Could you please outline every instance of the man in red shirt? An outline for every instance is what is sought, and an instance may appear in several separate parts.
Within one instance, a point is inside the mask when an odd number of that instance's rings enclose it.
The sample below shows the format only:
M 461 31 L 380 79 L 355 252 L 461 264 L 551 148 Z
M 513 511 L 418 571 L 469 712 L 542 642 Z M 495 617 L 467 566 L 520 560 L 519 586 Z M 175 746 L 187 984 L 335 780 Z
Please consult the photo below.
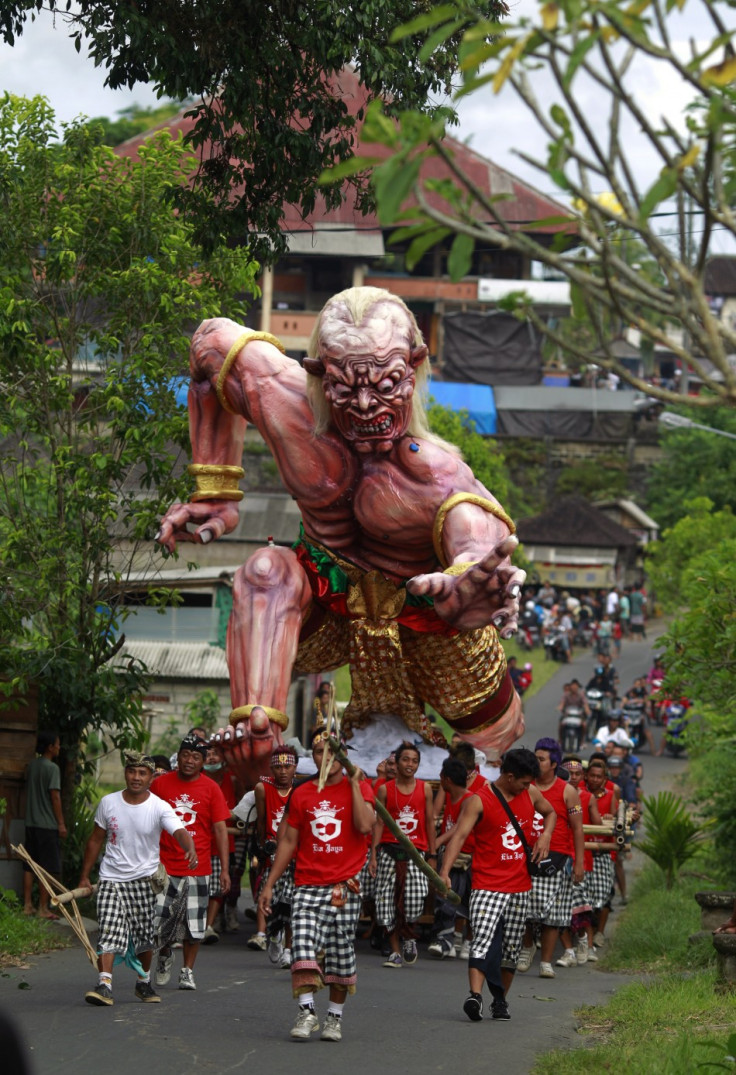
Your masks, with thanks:
M 532 783 L 539 774 L 539 763 L 530 750 L 520 748 L 507 751 L 502 759 L 500 775 L 494 783 L 464 801 L 457 823 L 446 846 L 445 861 L 440 877 L 449 884 L 451 864 L 472 831 L 473 837 L 473 870 L 470 912 L 473 937 L 468 968 L 470 993 L 464 1004 L 464 1012 L 473 1022 L 482 1019 L 483 1009 L 481 992 L 485 979 L 492 996 L 492 1019 L 510 1019 L 506 996 L 514 975 L 524 930 L 531 884 L 526 848 L 504 803 L 512 815 L 527 844 L 531 843 L 535 811 L 544 818 L 543 830 L 530 852 L 532 859 L 538 861 L 547 856 L 556 818 L 554 810 Z
M 408 857 L 396 838 L 379 819 L 374 831 L 368 872 L 375 878 L 376 917 L 387 933 L 391 951 L 383 965 L 389 968 L 401 968 L 403 963 L 414 964 L 418 956 L 415 936 L 411 924 L 421 915 L 428 890 L 427 878 Z M 404 742 L 395 752 L 398 776 L 378 789 L 377 797 L 417 849 L 424 852 L 436 865 L 434 812 L 431 785 L 414 777 L 420 763 L 420 753 L 416 746 Z
M 330 1004 L 320 1039 L 327 1041 L 341 1041 L 341 1019 L 346 996 L 355 992 L 357 976 L 355 936 L 362 900 L 359 877 L 366 860 L 366 838 L 375 823 L 374 791 L 358 769 L 348 780 L 339 761 L 333 759 L 322 791 L 317 776 L 296 788 L 289 801 L 273 864 L 258 901 L 259 909 L 267 916 L 271 913 L 274 886 L 295 856 L 296 860 L 292 909 L 292 990 L 299 1003 L 298 1015 L 290 1034 L 292 1040 L 307 1040 L 320 1026 L 314 1007 L 314 991 L 328 985 Z M 319 770 L 326 748 L 326 732 L 317 728 L 312 737 L 312 756 Z
M 263 869 L 257 880 L 256 899 L 268 877 L 277 845 L 278 832 L 293 790 L 298 761 L 296 753 L 291 746 L 281 745 L 274 750 L 271 760 L 272 777 L 264 777 L 254 788 L 257 817 L 257 832 L 259 848 L 258 860 Z M 288 969 L 291 965 L 291 937 L 290 912 L 293 895 L 293 860 L 282 875 L 276 887 L 273 902 L 274 912 L 269 923 L 268 938 L 266 932 L 266 918 L 261 910 L 257 909 L 257 931 L 248 941 L 248 947 L 255 950 L 268 949 L 270 959 L 282 969 Z
M 442 959 L 455 958 L 456 953 L 454 941 L 455 925 L 458 915 L 464 920 L 468 918 L 468 907 L 471 884 L 472 835 L 462 847 L 460 852 L 450 866 L 449 875 L 452 889 L 460 897 L 461 903 L 456 905 L 438 895 L 435 904 L 435 918 L 436 940 L 427 947 L 429 953 Z M 450 757 L 443 762 L 440 774 L 440 788 L 444 797 L 444 808 L 436 845 L 438 850 L 449 842 L 456 824 L 463 804 L 473 793 L 467 789 L 468 773 L 466 767 L 458 758 Z
M 168 875 L 167 888 L 159 899 L 157 910 L 157 946 L 159 951 L 155 975 L 155 985 L 162 986 L 169 982 L 173 961 L 172 944 L 181 939 L 183 945 L 183 964 L 178 983 L 179 990 L 196 990 L 193 969 L 200 943 L 205 936 L 211 866 L 211 847 L 214 834 L 221 862 L 220 892 L 224 895 L 230 888 L 228 838 L 225 824 L 231 814 L 222 792 L 215 782 L 202 773 L 208 750 L 206 743 L 195 736 L 189 735 L 183 739 L 177 755 L 177 770 L 157 777 L 151 786 L 152 792 L 171 805 L 194 842 L 197 858 L 191 867 L 178 844 L 165 831 L 161 838 L 160 859 Z

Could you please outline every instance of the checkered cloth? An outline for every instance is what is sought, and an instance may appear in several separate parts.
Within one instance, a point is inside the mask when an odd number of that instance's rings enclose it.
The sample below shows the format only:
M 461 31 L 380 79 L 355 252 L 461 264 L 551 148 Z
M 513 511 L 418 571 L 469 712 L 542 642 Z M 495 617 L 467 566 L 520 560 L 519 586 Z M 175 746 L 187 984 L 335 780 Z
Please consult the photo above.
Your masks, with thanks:
M 354 993 L 357 976 L 357 967 L 354 942 L 362 901 L 362 894 L 348 891 L 345 906 L 337 907 L 332 904 L 333 885 L 320 886 L 304 885 L 294 887 L 291 922 L 292 930 L 292 975 L 305 971 L 316 972 L 321 984 L 342 986 Z
M 215 855 L 211 855 L 211 872 L 209 876 L 209 881 L 208 892 L 209 898 L 216 898 L 221 896 L 221 884 L 222 866 L 221 859 Z
M 529 903 L 528 917 L 545 925 L 563 928 L 570 925 L 572 913 L 572 883 L 570 869 L 571 859 L 568 864 L 551 877 L 533 877 L 531 895 Z
M 367 851 L 366 860 L 364 865 L 359 875 L 360 887 L 363 900 L 374 900 L 376 891 L 376 880 L 371 874 L 369 869 L 370 855 L 370 846 Z
M 592 899 L 592 872 L 585 872 L 582 882 L 572 884 L 572 916 L 585 914 L 591 912 L 593 908 Z
M 203 939 L 206 927 L 206 916 L 209 897 L 209 875 L 203 876 L 181 877 L 169 876 L 167 889 L 157 898 L 156 937 L 156 948 L 169 948 L 172 944 L 188 940 L 199 941 Z
M 472 936 L 470 959 L 485 959 L 502 915 L 503 917 L 503 932 L 501 966 L 515 971 L 520 953 L 529 906 L 529 892 L 513 893 L 505 893 L 488 890 L 477 889 L 471 892 L 470 901 L 470 917 Z
M 608 852 L 594 855 L 591 885 L 591 896 L 594 909 L 601 909 L 608 901 L 614 888 L 615 866 Z
M 395 929 L 396 919 L 396 903 L 395 899 L 396 879 L 396 863 L 383 846 L 379 844 L 377 858 L 377 869 L 375 881 L 375 900 L 377 921 L 389 931 Z M 407 922 L 415 921 L 422 913 L 428 890 L 428 882 L 426 877 L 413 862 L 408 861 L 406 879 L 404 890 L 404 914 Z
M 154 946 L 154 918 L 156 901 L 149 877 L 123 882 L 100 880 L 97 892 L 97 905 L 99 932 L 97 947 L 98 953 L 127 953 L 131 941 L 136 953 L 150 951 Z

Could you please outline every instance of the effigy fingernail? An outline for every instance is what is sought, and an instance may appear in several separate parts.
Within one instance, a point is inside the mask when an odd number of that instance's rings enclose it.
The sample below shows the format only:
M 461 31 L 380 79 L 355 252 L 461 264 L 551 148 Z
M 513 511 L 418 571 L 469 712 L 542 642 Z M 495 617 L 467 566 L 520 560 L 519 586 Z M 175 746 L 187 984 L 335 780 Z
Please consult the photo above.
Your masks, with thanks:
M 509 592 L 513 599 L 519 596 L 521 588 L 517 583 L 510 588 Z

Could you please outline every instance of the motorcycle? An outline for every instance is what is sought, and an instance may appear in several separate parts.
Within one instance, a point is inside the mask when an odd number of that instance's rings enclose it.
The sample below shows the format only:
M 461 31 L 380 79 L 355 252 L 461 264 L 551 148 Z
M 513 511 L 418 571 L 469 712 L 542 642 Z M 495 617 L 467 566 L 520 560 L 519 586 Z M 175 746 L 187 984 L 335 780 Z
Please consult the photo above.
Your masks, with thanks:
M 521 648 L 526 651 L 530 651 L 540 644 L 541 640 L 539 627 L 535 626 L 520 624 L 517 639 Z
M 644 728 L 644 722 L 645 716 L 644 711 L 645 703 L 643 699 L 640 701 L 630 701 L 625 704 L 622 709 L 622 720 L 624 721 L 627 733 L 634 744 L 634 749 L 639 748 L 645 739 Z
M 650 684 L 651 692 L 649 696 L 649 700 L 651 715 L 653 722 L 658 725 L 664 724 L 665 701 L 661 696 L 660 692 L 664 678 L 664 674 L 662 677 L 653 679 Z
M 689 720 L 687 715 L 689 707 L 684 699 L 679 701 L 668 701 L 665 706 L 665 749 L 672 757 L 679 757 L 686 749 L 686 733 Z
M 560 723 L 560 736 L 563 753 L 570 753 L 575 754 L 579 753 L 585 738 L 586 725 L 584 711 L 582 706 L 568 705 L 563 711 Z
M 591 728 L 593 735 L 600 729 L 600 727 L 607 723 L 610 710 L 610 699 L 602 690 L 590 687 L 586 691 L 586 697 L 591 713 Z
M 565 631 L 558 628 L 552 627 L 545 633 L 544 641 L 545 659 L 558 661 L 566 664 L 569 660 L 568 652 L 564 645 L 565 635 Z

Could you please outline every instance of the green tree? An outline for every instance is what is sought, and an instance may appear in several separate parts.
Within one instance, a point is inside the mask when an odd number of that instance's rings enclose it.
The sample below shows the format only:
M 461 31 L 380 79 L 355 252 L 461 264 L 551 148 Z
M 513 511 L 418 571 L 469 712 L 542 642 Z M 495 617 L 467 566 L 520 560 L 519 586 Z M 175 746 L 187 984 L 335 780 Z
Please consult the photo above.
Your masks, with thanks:
M 147 558 L 162 508 L 189 492 L 175 465 L 188 452 L 186 413 L 176 405 L 174 377 L 187 373 L 188 326 L 225 310 L 242 319 L 246 310 L 236 296 L 253 291 L 256 267 L 241 250 L 225 250 L 209 258 L 193 240 L 191 226 L 171 211 L 162 193 L 189 173 L 191 161 L 166 134 L 148 141 L 138 162 L 117 158 L 111 149 L 97 144 L 93 130 L 80 122 L 67 125 L 59 145 L 52 112 L 42 97 L 29 100 L 5 95 L 0 101 L 0 197 L 3 213 L 3 239 L 0 249 L 0 675 L 9 689 L 31 679 L 40 685 L 41 723 L 61 731 L 64 795 L 70 796 L 87 731 L 104 729 L 116 746 L 142 738 L 141 697 L 147 671 L 135 660 L 115 665 L 125 613 L 118 599 L 143 542 Z
M 704 288 L 704 271 L 712 232 L 736 236 L 736 220 L 732 208 L 736 191 L 736 65 L 732 45 L 732 4 L 727 0 L 548 0 L 531 16 L 523 14 L 502 24 L 488 19 L 467 0 L 451 0 L 413 18 L 396 33 L 396 40 L 425 34 L 425 56 L 461 32 L 459 57 L 464 83 L 455 98 L 512 87 L 534 121 L 542 127 L 541 155 L 524 159 L 573 206 L 574 219 L 562 214 L 543 223 L 560 230 L 552 244 L 537 240 L 502 215 L 497 202 L 508 195 L 486 197 L 458 165 L 444 141 L 445 120 L 407 109 L 393 123 L 376 102 L 369 107 L 361 141 L 381 146 L 376 156 L 358 158 L 325 175 L 325 182 L 374 166 L 373 179 L 382 224 L 401 223 L 395 239 L 407 245 L 406 263 L 410 270 L 432 246 L 452 240 L 448 269 L 454 279 L 468 272 L 476 243 L 515 252 L 544 264 L 570 282 L 573 315 L 595 329 L 596 361 L 650 396 L 676 403 L 677 393 L 641 380 L 615 359 L 609 333 L 610 319 L 638 329 L 649 344 L 663 343 L 700 377 L 706 389 L 692 402 L 695 407 L 736 406 L 736 373 L 727 359 L 736 344 L 734 329 L 711 311 Z M 665 76 L 681 80 L 692 94 L 683 131 L 680 110 L 652 124 L 632 83 L 639 60 L 655 60 Z M 684 7 L 701 15 L 698 36 L 686 58 L 673 44 L 673 22 Z M 515 308 L 573 356 L 572 342 L 542 323 L 524 295 L 515 298 Z M 646 189 L 641 184 L 639 162 L 646 153 L 654 156 L 662 169 Z M 654 218 L 664 205 L 673 206 L 675 236 L 662 237 Z M 580 89 L 586 79 L 595 84 L 599 97 L 594 116 L 586 114 Z M 647 255 L 646 265 L 630 264 L 625 254 L 629 241 L 641 244 Z M 670 335 L 666 324 L 675 318 L 683 332 L 679 342 Z M 435 160 L 442 161 L 452 178 L 438 179 Z
M 194 187 L 181 186 L 176 201 L 196 218 L 199 237 L 212 246 L 223 232 L 248 244 L 261 261 L 285 250 L 286 238 L 280 233 L 284 202 L 298 206 L 305 216 L 314 208 L 318 177 L 324 168 L 351 155 L 363 102 L 341 89 L 339 75 L 349 64 L 355 71 L 367 100 L 383 96 L 390 110 L 403 106 L 433 113 L 448 90 L 457 67 L 458 36 L 451 34 L 425 58 L 419 36 L 392 43 L 390 34 L 398 24 L 430 6 L 428 0 L 365 0 L 347 5 L 336 0 L 306 0 L 276 6 L 256 0 L 221 0 L 217 3 L 180 4 L 162 0 L 132 4 L 109 0 L 50 0 L 49 6 L 81 51 L 84 42 L 96 64 L 106 68 L 105 84 L 114 88 L 152 81 L 162 93 L 178 101 L 193 94 L 199 101 L 190 111 L 195 123 L 189 143 L 195 150 L 206 145 Z M 11 45 L 42 0 L 6 0 L 0 7 L 0 35 Z M 484 17 L 498 18 L 506 11 L 503 0 L 480 0 L 478 7 Z M 343 198 L 340 185 L 323 192 L 328 205 L 335 208 Z
M 673 526 L 681 516 L 684 502 L 698 497 L 707 497 L 718 512 L 734 504 L 736 484 L 736 440 L 692 428 L 680 429 L 673 428 L 665 430 L 661 439 L 663 459 L 651 468 L 647 483 L 648 510 L 662 528 Z M 736 435 L 736 417 L 727 407 L 708 412 L 708 425 Z M 690 408 L 676 408 L 683 414 L 697 421 L 697 414 Z
M 476 431 L 475 424 L 466 412 L 453 411 L 430 400 L 428 415 L 431 430 L 439 436 L 460 448 L 464 459 L 476 477 L 494 496 L 502 504 L 512 512 L 519 510 L 519 504 L 513 501 L 513 495 L 503 454 L 498 445 L 493 439 L 483 436 Z
M 667 612 L 677 612 L 693 602 L 699 606 L 703 597 L 699 578 L 703 559 L 709 556 L 724 543 L 736 539 L 736 518 L 728 508 L 715 512 L 713 502 L 705 496 L 680 504 L 681 518 L 670 528 L 664 530 L 659 541 L 651 545 L 647 551 L 646 570 L 658 601 Z
M 116 120 L 102 116 L 92 118 L 88 123 L 97 125 L 100 130 L 99 141 L 103 144 L 114 147 L 171 119 L 178 114 L 184 102 L 164 102 L 155 108 L 136 105 L 118 111 Z

